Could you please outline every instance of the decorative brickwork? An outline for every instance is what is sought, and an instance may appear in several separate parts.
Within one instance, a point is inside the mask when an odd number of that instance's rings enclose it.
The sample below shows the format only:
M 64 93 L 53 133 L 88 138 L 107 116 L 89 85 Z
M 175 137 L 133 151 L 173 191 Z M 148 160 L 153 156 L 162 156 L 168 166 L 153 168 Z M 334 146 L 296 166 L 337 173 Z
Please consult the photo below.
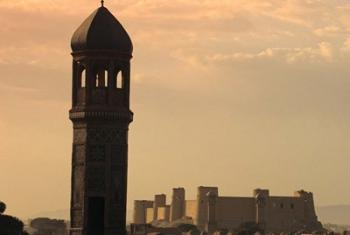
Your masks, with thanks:
M 106 157 L 106 150 L 105 145 L 101 144 L 102 145 L 91 145 L 89 146 L 88 157 L 88 161 L 91 162 L 101 162 L 105 161 Z

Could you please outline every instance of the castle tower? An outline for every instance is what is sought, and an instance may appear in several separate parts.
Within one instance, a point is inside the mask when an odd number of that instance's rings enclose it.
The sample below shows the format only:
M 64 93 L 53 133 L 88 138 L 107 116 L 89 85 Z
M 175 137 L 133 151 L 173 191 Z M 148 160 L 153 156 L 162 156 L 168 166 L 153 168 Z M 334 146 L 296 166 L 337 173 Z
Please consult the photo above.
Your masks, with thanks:
M 130 85 L 130 61 L 132 57 L 132 43 L 126 31 L 118 21 L 103 5 L 102 0 L 102 6 L 95 10 L 81 25 L 73 35 L 71 43 L 73 60 L 72 97 L 72 107 L 69 116 L 73 124 L 73 146 L 71 200 L 71 235 L 107 235 L 114 234 L 122 235 L 126 234 L 127 167 L 128 161 L 128 127 L 133 118 L 133 114 L 129 109 Z
M 167 206 L 166 205 L 166 195 L 164 194 L 159 194 L 154 196 L 153 213 L 153 220 L 158 220 L 158 208 L 163 207 Z
M 146 224 L 147 222 L 147 210 L 148 208 L 152 208 L 153 210 L 153 201 L 139 200 L 135 200 L 134 202 L 134 206 L 133 223 L 136 224 Z
M 218 196 L 218 188 L 216 187 L 206 187 L 200 186 L 199 188 L 198 186 L 197 197 L 197 206 L 196 219 L 195 223 L 197 227 L 201 230 L 205 230 L 206 229 L 206 225 L 208 222 L 208 198 L 207 194 L 211 191 L 211 195 L 215 195 Z
M 304 191 L 305 190 L 301 190 L 294 193 L 294 196 L 301 198 L 303 202 L 304 206 L 304 221 L 311 223 L 317 221 L 318 221 L 318 219 L 316 213 L 314 204 L 313 193 Z
M 216 215 L 216 206 L 218 195 L 218 194 L 212 191 L 211 191 L 207 193 L 208 201 L 208 219 L 206 227 L 206 232 L 207 230 L 208 234 L 214 234 L 217 228 Z
M 185 213 L 185 189 L 183 188 L 174 188 L 173 190 L 171 206 L 170 217 L 170 221 L 175 221 L 183 218 L 183 217 Z
M 268 211 L 269 191 L 270 190 L 262 189 L 255 189 L 253 193 L 255 199 L 256 207 L 256 221 L 255 221 L 261 228 L 265 230 L 267 225 L 268 217 L 267 219 Z

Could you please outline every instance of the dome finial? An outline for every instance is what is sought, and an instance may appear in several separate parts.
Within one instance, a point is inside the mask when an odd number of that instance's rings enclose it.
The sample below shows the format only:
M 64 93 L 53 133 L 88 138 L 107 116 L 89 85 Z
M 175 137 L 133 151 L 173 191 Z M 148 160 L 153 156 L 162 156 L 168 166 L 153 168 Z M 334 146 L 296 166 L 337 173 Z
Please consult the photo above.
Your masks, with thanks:
M 103 8 L 104 4 L 104 0 L 101 0 L 101 5 Z

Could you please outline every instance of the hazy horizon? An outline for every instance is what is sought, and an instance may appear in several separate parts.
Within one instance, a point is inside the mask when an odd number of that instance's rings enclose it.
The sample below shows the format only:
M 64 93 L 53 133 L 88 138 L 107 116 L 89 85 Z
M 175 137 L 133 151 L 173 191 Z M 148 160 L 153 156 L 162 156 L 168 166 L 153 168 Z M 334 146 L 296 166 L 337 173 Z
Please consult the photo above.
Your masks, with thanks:
M 350 213 L 349 208 L 350 210 L 350 205 L 335 205 L 329 206 L 315 207 L 316 212 L 319 220 L 324 224 L 329 223 L 341 225 L 349 225 Z M 70 208 L 60 210 L 52 211 L 47 211 L 39 212 L 38 214 L 34 214 L 26 218 L 20 218 L 26 221 L 35 218 L 42 217 L 46 217 L 50 218 L 61 219 L 69 221 Z M 127 223 L 132 223 L 133 215 L 133 208 L 128 208 L 127 213 Z
M 272 195 L 292 195 L 295 190 L 303 189 L 314 192 L 315 205 L 350 204 L 350 188 L 341 182 L 349 180 L 350 96 L 349 62 L 350 58 L 350 2 L 345 0 L 249 0 L 172 0 L 106 0 L 105 5 L 118 19 L 130 34 L 134 44 L 131 79 L 131 109 L 136 114 L 129 132 L 129 171 L 128 206 L 136 199 L 152 198 L 154 193 L 166 193 L 169 197 L 172 187 L 185 187 L 188 195 L 195 195 L 196 187 L 202 185 L 218 186 L 221 195 L 251 196 L 253 188 L 269 188 Z M 50 208 L 54 210 L 69 207 L 72 136 L 72 126 L 68 118 L 71 98 L 71 72 L 70 37 L 83 20 L 100 5 L 98 0 L 49 0 L 26 0 L 8 1 L 0 0 L 0 70 L 2 74 L 0 82 L 0 199 L 8 205 L 7 213 L 20 217 L 27 217 Z

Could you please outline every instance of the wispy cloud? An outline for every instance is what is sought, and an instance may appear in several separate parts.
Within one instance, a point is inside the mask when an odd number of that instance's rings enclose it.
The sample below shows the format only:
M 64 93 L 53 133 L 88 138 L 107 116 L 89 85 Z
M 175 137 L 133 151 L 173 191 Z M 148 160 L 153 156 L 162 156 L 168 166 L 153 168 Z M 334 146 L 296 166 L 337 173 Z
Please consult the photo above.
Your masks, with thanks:
M 218 53 L 208 54 L 203 56 L 203 54 L 186 54 L 186 52 L 182 50 L 178 50 L 171 55 L 176 59 L 190 66 L 202 68 L 207 68 L 208 65 L 216 66 L 220 64 L 232 65 L 237 62 L 239 63 L 246 62 L 244 61 L 250 62 L 255 60 L 261 62 L 267 62 L 271 60 L 282 62 L 289 64 L 302 63 L 328 63 L 333 62 L 335 54 L 334 48 L 331 43 L 325 42 L 319 42 L 315 47 L 295 48 L 267 48 L 258 52 L 254 53 L 250 52 L 235 52 L 230 54 Z
M 62 64 L 56 62 L 67 56 L 67 51 L 63 50 L 59 48 L 53 44 L 45 45 L 32 44 L 28 44 L 20 47 L 12 46 L 4 46 L 0 47 L 0 64 L 5 65 L 26 65 L 38 67 L 52 68 L 56 68 Z

